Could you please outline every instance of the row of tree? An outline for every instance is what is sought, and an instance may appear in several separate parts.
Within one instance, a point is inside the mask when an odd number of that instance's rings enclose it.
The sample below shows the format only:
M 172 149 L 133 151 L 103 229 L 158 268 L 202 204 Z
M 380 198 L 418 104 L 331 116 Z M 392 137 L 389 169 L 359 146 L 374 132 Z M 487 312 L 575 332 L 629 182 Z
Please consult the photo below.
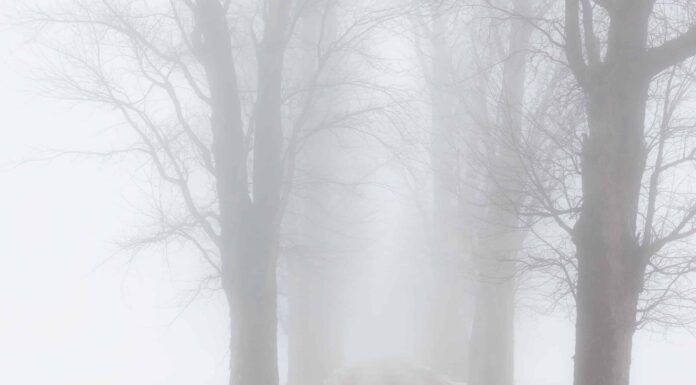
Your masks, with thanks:
M 151 175 L 153 232 L 133 241 L 135 245 L 183 244 L 206 264 L 228 300 L 231 330 L 230 384 L 278 385 L 278 323 L 289 334 L 289 384 L 319 385 L 342 365 L 343 273 L 364 248 L 359 244 L 371 212 L 364 198 L 379 168 L 397 169 L 406 181 L 398 185 L 417 207 L 429 264 L 425 329 L 421 360 L 435 371 L 474 385 L 512 385 L 515 296 L 542 293 L 548 304 L 566 303 L 576 315 L 575 385 L 629 385 L 632 337 L 641 324 L 687 325 L 693 317 L 689 310 L 695 298 L 688 279 L 696 261 L 689 250 L 696 227 L 696 196 L 690 176 L 696 152 L 689 106 L 696 40 L 690 2 L 643 0 L 480 0 L 396 0 L 384 2 L 333 0 L 179 0 L 139 1 L 105 0 L 92 2 L 71 1 L 53 9 L 32 9 L 22 17 L 40 30 L 53 51 L 45 82 L 55 96 L 103 104 L 119 112 L 134 145 L 103 152 L 110 157 L 135 156 L 142 160 Z M 279 310 L 279 298 L 287 299 L 287 312 Z

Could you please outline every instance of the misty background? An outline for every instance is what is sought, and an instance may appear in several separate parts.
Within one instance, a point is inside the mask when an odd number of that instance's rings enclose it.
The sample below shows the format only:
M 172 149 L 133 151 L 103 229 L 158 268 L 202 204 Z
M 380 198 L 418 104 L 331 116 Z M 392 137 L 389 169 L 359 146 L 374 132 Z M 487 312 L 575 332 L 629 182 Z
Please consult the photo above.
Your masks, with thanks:
M 183 247 L 154 248 L 131 253 L 121 251 L 123 242 L 147 229 L 142 219 L 151 195 L 142 162 L 125 157 L 115 160 L 86 155 L 50 156 L 51 151 L 70 150 L 90 151 L 127 145 L 130 138 L 117 128 L 123 121 L 117 111 L 49 97 L 37 79 L 41 61 L 33 34 L 16 26 L 3 25 L 0 36 L 0 267 L 0 384 L 16 385 L 52 384 L 61 385 L 87 385 L 114 384 L 145 385 L 224 384 L 229 376 L 229 318 L 223 293 L 212 285 L 201 288 L 200 281 L 208 270 Z M 374 184 L 360 194 L 361 208 L 369 219 L 360 231 L 365 243 L 344 273 L 349 284 L 343 289 L 346 303 L 342 325 L 344 368 L 361 361 L 394 357 L 409 360 L 417 358 L 421 310 L 417 305 L 420 292 L 412 277 L 422 271 L 424 261 L 406 243 L 413 239 L 418 226 L 403 226 L 416 217 L 409 197 L 399 191 L 404 184 L 399 167 L 385 167 L 369 175 Z M 569 384 L 573 374 L 574 316 L 562 307 L 550 310 L 530 296 L 516 304 L 514 349 L 515 385 Z M 631 385 L 692 384 L 695 377 L 696 336 L 682 329 L 639 330 L 634 341 Z M 280 325 L 278 337 L 279 371 L 282 385 L 288 378 L 287 332 Z M 0 10 L 10 15 L 19 1 L 1 0 Z M 387 47 L 399 47 L 398 38 L 381 42 Z M 278 305 L 281 312 L 286 304 L 281 300 Z

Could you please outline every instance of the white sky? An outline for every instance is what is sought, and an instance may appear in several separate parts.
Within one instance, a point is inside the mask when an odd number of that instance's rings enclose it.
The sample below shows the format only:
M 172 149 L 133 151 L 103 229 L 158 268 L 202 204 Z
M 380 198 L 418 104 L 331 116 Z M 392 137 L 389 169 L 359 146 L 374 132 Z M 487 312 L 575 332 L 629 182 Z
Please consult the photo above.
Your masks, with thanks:
M 102 133 L 112 118 L 101 116 L 98 110 L 75 107 L 40 97 L 33 82 L 24 80 L 27 64 L 21 61 L 24 50 L 17 40 L 4 30 L 0 45 L 0 199 L 0 384 L 29 385 L 48 383 L 59 385 L 86 385 L 117 384 L 144 385 L 223 384 L 226 380 L 227 356 L 226 309 L 217 299 L 204 299 L 195 303 L 177 319 L 187 295 L 185 283 L 172 282 L 164 260 L 157 254 L 141 256 L 131 265 L 124 254 L 104 263 L 116 250 L 115 243 L 129 233 L 128 226 L 137 223 L 134 200 L 139 196 L 126 170 L 91 159 L 60 160 L 13 167 L 12 162 L 36 156 L 42 150 L 50 148 L 75 149 L 101 148 L 110 135 Z
M 35 83 L 24 79 L 29 63 L 21 61 L 25 52 L 17 36 L 3 28 L 0 34 L 0 385 L 158 385 L 225 384 L 227 363 L 227 320 L 224 302 L 215 296 L 201 299 L 181 313 L 190 285 L 168 270 L 161 255 L 143 255 L 130 265 L 123 255 L 104 263 L 115 251 L 114 242 L 122 238 L 138 220 L 135 208 L 139 194 L 126 168 L 87 159 L 63 160 L 12 167 L 12 161 L 31 157 L 46 148 L 96 149 L 113 138 L 103 131 L 114 121 L 96 109 L 74 107 L 38 96 Z M 572 325 L 568 320 L 524 313 L 520 318 L 516 342 L 518 385 L 555 385 L 572 383 Z M 678 332 L 669 336 L 641 335 L 637 338 L 633 368 L 633 385 L 692 385 L 696 374 L 696 337 Z M 406 346 L 369 347 L 375 336 L 391 335 L 384 341 L 399 341 L 399 337 L 389 333 L 397 319 L 385 318 L 380 322 L 360 321 L 368 325 L 353 325 L 351 349 L 367 356 L 374 351 L 396 354 Z M 375 265 L 393 271 L 388 259 Z

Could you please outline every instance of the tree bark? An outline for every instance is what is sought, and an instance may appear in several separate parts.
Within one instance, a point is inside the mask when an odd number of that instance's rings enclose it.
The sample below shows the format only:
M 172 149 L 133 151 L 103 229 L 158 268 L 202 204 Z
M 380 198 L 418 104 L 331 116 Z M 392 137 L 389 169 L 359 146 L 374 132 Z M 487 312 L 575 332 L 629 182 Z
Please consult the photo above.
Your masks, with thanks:
M 200 57 L 207 75 L 211 102 L 211 123 L 220 218 L 220 237 L 218 241 L 221 255 L 223 288 L 228 301 L 231 321 L 230 362 L 230 384 L 278 385 L 277 350 L 277 294 L 276 271 L 280 214 L 280 189 L 282 178 L 281 86 L 288 1 L 269 0 L 268 12 L 265 17 L 264 37 L 258 50 L 258 89 L 256 110 L 252 191 L 250 195 L 247 171 L 247 151 L 232 49 L 232 43 L 225 11 L 219 0 L 198 0 L 196 12 Z
M 583 145 L 582 166 L 583 205 L 573 235 L 578 263 L 577 311 L 574 385 L 629 385 L 632 339 L 636 324 L 636 309 L 646 265 L 646 261 L 639 247 L 636 225 L 641 183 L 645 166 L 644 124 L 649 85 L 652 77 L 644 61 L 649 20 L 653 1 L 640 0 L 623 6 L 621 10 L 612 12 L 606 56 L 603 63 L 588 67 L 578 61 L 582 56 L 568 54 L 571 67 L 586 92 L 589 133 Z M 567 24 L 577 22 L 577 4 L 571 1 L 566 3 Z M 577 48 L 575 32 L 567 26 L 569 49 Z
M 635 329 L 637 303 L 645 270 L 645 261 L 641 254 L 636 233 L 636 220 L 641 182 L 646 160 L 643 133 L 648 83 L 635 74 L 629 63 L 625 63 L 625 70 L 606 79 L 606 83 L 588 92 L 589 99 L 587 108 L 590 132 L 583 146 L 582 176 L 583 188 L 583 205 L 581 215 L 574 229 L 574 242 L 576 246 L 578 265 L 577 311 L 575 365 L 575 385 L 629 385 L 632 337 Z

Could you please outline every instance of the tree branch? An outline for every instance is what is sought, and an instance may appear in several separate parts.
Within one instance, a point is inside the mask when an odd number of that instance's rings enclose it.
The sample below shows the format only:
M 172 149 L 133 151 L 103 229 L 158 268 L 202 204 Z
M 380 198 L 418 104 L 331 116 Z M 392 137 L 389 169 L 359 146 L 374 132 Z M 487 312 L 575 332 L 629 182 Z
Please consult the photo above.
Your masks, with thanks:
M 696 25 L 692 25 L 687 31 L 678 37 L 664 43 L 660 46 L 648 49 L 647 54 L 647 64 L 649 72 L 654 75 L 673 65 L 676 65 L 692 56 L 696 55 Z
M 579 0 L 565 0 L 565 41 L 566 39 L 565 49 L 568 65 L 578 81 L 583 86 L 587 83 L 588 67 L 583 56 L 582 43 L 582 39 L 579 24 Z

